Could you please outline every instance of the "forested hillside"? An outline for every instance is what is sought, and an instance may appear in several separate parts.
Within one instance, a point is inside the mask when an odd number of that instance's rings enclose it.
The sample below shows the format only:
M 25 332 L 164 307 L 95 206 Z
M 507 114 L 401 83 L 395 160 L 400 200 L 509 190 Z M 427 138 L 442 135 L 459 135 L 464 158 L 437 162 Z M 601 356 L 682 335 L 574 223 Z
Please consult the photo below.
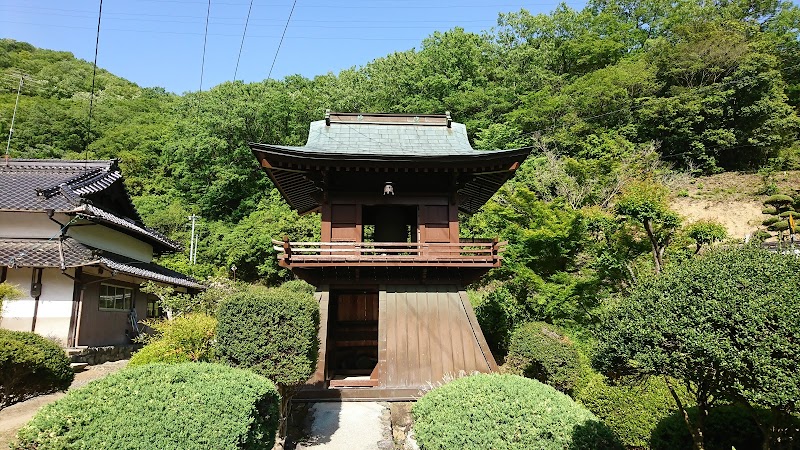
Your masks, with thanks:
M 668 265 L 692 256 L 696 246 L 720 237 L 713 223 L 686 224 L 670 209 L 664 183 L 677 171 L 693 175 L 735 170 L 778 170 L 800 168 L 798 107 L 800 103 L 800 9 L 790 2 L 737 0 L 709 2 L 625 1 L 592 0 L 582 11 L 561 6 L 548 15 L 532 15 L 523 10 L 501 15 L 495 28 L 476 35 L 457 28 L 432 34 L 416 49 L 398 52 L 345 71 L 308 78 L 296 76 L 254 83 L 228 82 L 204 92 L 175 95 L 158 88 L 143 88 L 99 69 L 93 121 L 87 122 L 92 65 L 67 53 L 45 50 L 10 40 L 0 41 L 0 130 L 9 130 L 19 73 L 26 75 L 11 147 L 12 158 L 120 158 L 129 188 L 147 224 L 187 243 L 187 216 L 195 212 L 201 217 L 198 265 L 188 266 L 186 254 L 161 262 L 201 277 L 225 272 L 235 263 L 240 279 L 273 283 L 288 276 L 273 261 L 270 238 L 287 234 L 298 240 L 319 234 L 319 218 L 313 214 L 298 218 L 279 197 L 257 165 L 246 143 L 304 144 L 310 121 L 321 119 L 325 110 L 418 113 L 450 112 L 455 120 L 466 124 L 475 148 L 490 149 L 533 146 L 537 149 L 515 177 L 480 213 L 464 221 L 464 236 L 493 236 L 498 233 L 511 243 L 504 267 L 491 274 L 475 292 L 477 304 L 502 316 L 503 328 L 528 319 L 592 324 L 615 294 Z M 502 330 L 489 339 L 501 349 L 507 337 Z

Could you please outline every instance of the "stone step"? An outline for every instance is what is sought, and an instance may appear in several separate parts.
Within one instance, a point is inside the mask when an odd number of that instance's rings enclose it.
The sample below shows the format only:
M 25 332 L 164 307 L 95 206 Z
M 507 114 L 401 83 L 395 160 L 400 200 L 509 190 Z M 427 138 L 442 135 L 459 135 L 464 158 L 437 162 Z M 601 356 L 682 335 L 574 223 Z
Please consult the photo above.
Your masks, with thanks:
M 70 363 L 71 369 L 75 372 L 80 372 L 84 370 L 89 364 L 84 362 L 79 362 L 81 363 Z

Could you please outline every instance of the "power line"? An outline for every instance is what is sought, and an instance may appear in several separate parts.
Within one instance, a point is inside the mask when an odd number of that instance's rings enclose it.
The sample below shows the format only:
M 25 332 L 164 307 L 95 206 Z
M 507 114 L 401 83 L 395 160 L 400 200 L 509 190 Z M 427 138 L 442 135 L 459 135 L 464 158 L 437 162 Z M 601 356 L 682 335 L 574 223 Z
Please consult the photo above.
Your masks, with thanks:
M 203 81 L 204 71 L 204 66 L 206 51 L 208 31 L 208 26 L 210 14 L 211 0 L 208 0 L 207 12 L 206 17 L 203 49 L 202 56 L 201 69 L 200 80 L 199 91 L 202 92 Z
M 241 42 L 239 52 L 237 58 L 236 67 L 233 79 L 234 83 L 237 77 L 239 64 L 244 43 L 248 25 L 250 20 L 251 11 L 252 11 L 253 0 L 250 0 L 248 11 Z
M 88 148 L 91 137 L 91 123 L 93 112 L 93 102 L 94 98 L 96 74 L 99 43 L 100 29 L 102 14 L 102 8 L 103 0 L 100 0 L 99 5 L 98 20 L 97 24 L 96 41 L 94 60 L 93 66 L 92 83 L 91 89 L 89 110 L 87 128 L 87 133 L 85 151 L 85 160 L 88 160 Z
M 293 12 L 296 6 L 297 0 L 294 0 L 293 3 L 292 8 L 287 19 L 283 32 L 272 63 L 267 79 L 270 79 L 276 61 L 281 47 L 285 37 L 285 35 L 292 17 Z

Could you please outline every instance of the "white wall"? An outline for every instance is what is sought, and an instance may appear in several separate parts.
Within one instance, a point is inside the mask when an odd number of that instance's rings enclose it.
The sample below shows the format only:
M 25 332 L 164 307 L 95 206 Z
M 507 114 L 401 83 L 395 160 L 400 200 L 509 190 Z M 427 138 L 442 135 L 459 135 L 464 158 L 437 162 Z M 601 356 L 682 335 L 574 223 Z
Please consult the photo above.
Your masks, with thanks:
M 0 237 L 11 238 L 50 238 L 59 233 L 60 229 L 59 225 L 49 219 L 44 211 L 40 212 L 0 212 Z M 56 214 L 54 218 L 60 222 L 66 224 L 69 219 L 64 214 Z
M 41 335 L 59 340 L 62 345 L 66 345 L 71 314 L 74 284 L 73 280 L 62 274 L 59 269 L 44 269 L 42 276 L 42 286 L 34 331 Z M 35 304 L 35 299 L 30 296 L 31 280 L 33 269 L 29 268 L 8 269 L 6 282 L 17 285 L 23 293 L 23 298 L 16 300 L 5 300 L 3 307 L 2 319 L 0 323 L 0 327 L 20 331 L 31 331 L 31 327 Z M 74 276 L 74 270 L 67 270 L 68 275 Z
M 120 232 L 101 225 L 89 225 L 87 226 L 77 226 L 68 228 L 68 235 L 87 245 L 132 258 L 140 261 L 151 262 L 153 258 L 153 246 Z

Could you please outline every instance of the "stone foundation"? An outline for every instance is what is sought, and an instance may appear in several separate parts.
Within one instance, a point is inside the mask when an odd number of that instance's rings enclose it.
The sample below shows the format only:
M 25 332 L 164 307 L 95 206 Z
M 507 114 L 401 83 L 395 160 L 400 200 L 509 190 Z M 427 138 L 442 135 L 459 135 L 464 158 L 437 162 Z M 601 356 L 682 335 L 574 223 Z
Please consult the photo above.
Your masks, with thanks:
M 142 348 L 142 344 L 134 344 L 130 345 L 111 346 L 95 347 L 73 348 L 65 349 L 72 363 L 86 363 L 90 365 L 98 365 L 107 362 L 129 359 L 134 352 Z

